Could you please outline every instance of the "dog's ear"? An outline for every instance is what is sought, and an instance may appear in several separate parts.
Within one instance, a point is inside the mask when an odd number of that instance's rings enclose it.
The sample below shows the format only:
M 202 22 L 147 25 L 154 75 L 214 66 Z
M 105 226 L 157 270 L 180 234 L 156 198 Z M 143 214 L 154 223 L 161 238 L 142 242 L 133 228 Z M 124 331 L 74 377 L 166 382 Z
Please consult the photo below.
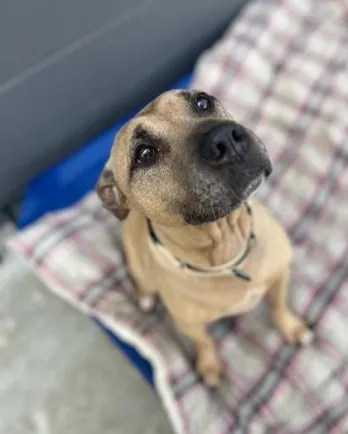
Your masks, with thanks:
M 116 183 L 114 175 L 111 169 L 106 165 L 103 170 L 98 180 L 96 187 L 96 191 L 102 202 L 104 207 L 112 212 L 119 220 L 123 220 L 128 216 L 129 210 L 126 206 L 126 197 L 120 190 Z

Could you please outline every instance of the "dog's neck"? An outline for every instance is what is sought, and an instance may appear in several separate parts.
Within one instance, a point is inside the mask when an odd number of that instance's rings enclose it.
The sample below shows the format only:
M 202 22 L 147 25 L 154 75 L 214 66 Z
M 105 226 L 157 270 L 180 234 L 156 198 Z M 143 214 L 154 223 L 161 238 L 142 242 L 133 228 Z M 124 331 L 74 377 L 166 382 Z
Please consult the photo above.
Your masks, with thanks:
M 225 217 L 215 222 L 198 226 L 187 225 L 178 227 L 171 227 L 154 224 L 153 227 L 161 243 L 176 257 L 193 265 L 203 267 L 220 265 L 225 263 L 239 254 L 246 242 L 250 231 L 250 220 L 247 211 L 244 207 L 240 207 Z

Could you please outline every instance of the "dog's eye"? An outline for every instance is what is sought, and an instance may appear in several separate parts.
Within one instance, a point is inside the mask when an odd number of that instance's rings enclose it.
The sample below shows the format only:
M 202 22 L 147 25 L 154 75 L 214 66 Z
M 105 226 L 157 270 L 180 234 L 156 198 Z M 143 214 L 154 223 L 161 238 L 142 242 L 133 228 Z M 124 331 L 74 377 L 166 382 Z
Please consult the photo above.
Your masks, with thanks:
M 210 110 L 212 105 L 211 100 L 206 94 L 202 94 L 202 93 L 197 95 L 196 100 L 197 107 L 200 112 L 206 112 Z
M 137 165 L 150 165 L 154 163 L 155 162 L 156 154 L 156 150 L 154 147 L 145 145 L 140 145 L 137 149 L 135 155 L 135 161 Z

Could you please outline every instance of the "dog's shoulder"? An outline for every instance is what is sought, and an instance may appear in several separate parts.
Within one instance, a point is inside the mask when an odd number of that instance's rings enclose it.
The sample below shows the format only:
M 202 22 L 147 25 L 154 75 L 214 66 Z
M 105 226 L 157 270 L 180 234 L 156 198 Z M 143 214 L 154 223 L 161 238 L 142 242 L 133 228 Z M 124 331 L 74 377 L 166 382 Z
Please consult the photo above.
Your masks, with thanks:
M 281 223 L 271 211 L 261 203 L 253 199 L 252 204 L 253 216 L 255 228 L 255 232 L 261 232 L 269 238 L 276 238 L 281 242 L 290 246 L 290 241 L 285 229 L 284 228 Z
M 147 221 L 145 217 L 140 213 L 134 210 L 131 210 L 128 215 L 126 219 L 121 222 L 122 236 L 123 245 L 125 250 L 128 251 L 131 256 L 140 256 L 137 254 L 140 250 L 145 255 L 147 248 Z
M 259 244 L 262 251 L 262 256 L 269 259 L 269 266 L 272 268 L 280 268 L 288 266 L 292 259 L 292 248 L 290 240 L 284 228 L 272 213 L 262 204 L 255 200 L 252 201 L 252 205 L 254 220 L 254 226 L 257 243 Z

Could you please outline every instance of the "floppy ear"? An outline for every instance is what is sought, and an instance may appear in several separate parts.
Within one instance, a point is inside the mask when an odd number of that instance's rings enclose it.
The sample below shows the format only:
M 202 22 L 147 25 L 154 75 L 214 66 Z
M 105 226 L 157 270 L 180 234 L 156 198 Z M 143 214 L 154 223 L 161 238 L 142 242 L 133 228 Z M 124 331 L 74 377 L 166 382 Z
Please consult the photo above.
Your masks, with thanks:
M 127 217 L 129 210 L 125 205 L 126 199 L 125 195 L 121 192 L 116 183 L 114 175 L 111 169 L 106 165 L 103 170 L 98 180 L 96 187 L 96 191 L 102 202 L 104 207 L 112 212 L 119 220 L 123 220 Z

